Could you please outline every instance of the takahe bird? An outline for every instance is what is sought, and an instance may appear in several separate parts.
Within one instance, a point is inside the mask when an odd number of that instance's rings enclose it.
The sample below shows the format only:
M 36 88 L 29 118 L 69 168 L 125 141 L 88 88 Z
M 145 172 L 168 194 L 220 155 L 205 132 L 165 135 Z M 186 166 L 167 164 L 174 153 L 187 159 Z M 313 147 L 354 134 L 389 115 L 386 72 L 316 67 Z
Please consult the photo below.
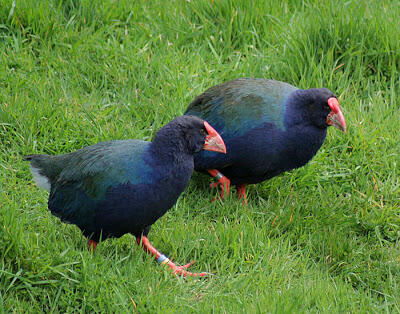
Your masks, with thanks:
M 98 241 L 113 237 L 120 237 L 128 232 L 136 237 L 138 243 L 160 263 L 167 264 L 174 273 L 185 276 L 203 276 L 207 273 L 193 273 L 183 270 L 191 265 L 178 266 L 153 247 L 147 238 L 151 225 L 176 203 L 177 199 L 187 185 L 194 169 L 193 155 L 203 149 L 218 152 L 226 153 L 225 144 L 217 132 L 204 120 L 191 116 L 183 116 L 175 119 L 160 129 L 152 142 L 137 140 L 118 140 L 99 143 L 71 153 L 56 156 L 42 155 L 31 155 L 24 158 L 31 162 L 31 168 L 36 184 L 50 191 L 48 206 L 51 212 L 63 221 L 77 225 L 88 239 L 89 249 L 95 249 Z
M 228 154 L 220 155 L 210 152 L 201 152 L 195 155 L 195 171 L 207 172 L 218 180 L 212 187 L 220 186 L 220 198 L 224 198 L 225 194 L 229 194 L 230 185 L 236 185 L 238 195 L 247 204 L 245 185 L 258 183 L 278 175 L 283 172 L 305 165 L 316 153 L 323 143 L 327 133 L 327 127 L 331 125 L 345 132 L 347 127 L 336 96 L 327 88 L 314 88 L 302 90 L 283 82 L 265 79 L 247 78 L 240 78 L 210 88 L 196 98 L 188 107 L 185 114 L 197 116 L 210 122 L 224 139 Z

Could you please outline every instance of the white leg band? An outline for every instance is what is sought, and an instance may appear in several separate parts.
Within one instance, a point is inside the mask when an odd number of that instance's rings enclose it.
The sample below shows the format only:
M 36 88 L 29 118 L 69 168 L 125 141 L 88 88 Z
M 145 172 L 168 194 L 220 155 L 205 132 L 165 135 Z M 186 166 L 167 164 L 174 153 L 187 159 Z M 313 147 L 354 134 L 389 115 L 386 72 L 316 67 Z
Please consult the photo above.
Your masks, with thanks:
M 218 181 L 224 177 L 224 175 L 220 172 L 219 171 L 215 177 Z
M 161 264 L 164 264 L 169 262 L 170 261 L 168 257 L 163 254 L 161 254 L 156 261 Z

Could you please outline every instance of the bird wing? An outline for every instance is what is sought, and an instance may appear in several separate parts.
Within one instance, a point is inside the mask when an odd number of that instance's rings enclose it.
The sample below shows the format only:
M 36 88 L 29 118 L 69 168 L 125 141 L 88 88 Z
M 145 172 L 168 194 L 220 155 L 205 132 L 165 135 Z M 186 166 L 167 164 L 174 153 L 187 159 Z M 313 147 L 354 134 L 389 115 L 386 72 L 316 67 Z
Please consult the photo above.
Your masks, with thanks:
M 297 88 L 286 83 L 271 80 L 261 79 L 243 78 L 231 81 L 212 87 L 196 98 L 188 107 L 185 114 L 198 116 L 207 121 L 217 130 L 224 139 L 242 135 L 252 129 L 258 127 L 264 123 L 270 123 L 281 129 L 285 128 L 283 119 L 284 115 L 286 97 Z
M 151 143 L 137 140 L 123 140 L 121 141 L 112 141 L 100 143 L 79 150 L 72 153 L 60 156 L 59 163 L 63 163 L 63 167 L 56 181 L 56 185 L 61 185 L 68 184 L 72 182 L 83 185 L 85 192 L 89 193 L 94 197 L 100 197 L 104 187 L 106 188 L 114 183 L 121 184 L 129 182 L 133 184 L 149 183 L 152 179 L 147 175 L 150 169 L 146 162 L 145 154 L 147 146 Z
M 57 178 L 52 184 L 49 202 L 49 209 L 57 216 L 64 220 L 81 226 L 85 226 L 88 229 L 94 229 L 89 225 L 94 223 L 95 208 L 95 204 L 106 196 L 107 190 L 111 187 L 129 183 L 132 185 L 145 184 L 150 184 L 155 179 L 152 176 L 151 168 L 146 161 L 146 153 L 149 142 L 133 140 L 128 140 L 124 141 L 113 141 L 101 143 L 87 147 L 69 154 L 61 155 L 56 162 L 61 171 Z

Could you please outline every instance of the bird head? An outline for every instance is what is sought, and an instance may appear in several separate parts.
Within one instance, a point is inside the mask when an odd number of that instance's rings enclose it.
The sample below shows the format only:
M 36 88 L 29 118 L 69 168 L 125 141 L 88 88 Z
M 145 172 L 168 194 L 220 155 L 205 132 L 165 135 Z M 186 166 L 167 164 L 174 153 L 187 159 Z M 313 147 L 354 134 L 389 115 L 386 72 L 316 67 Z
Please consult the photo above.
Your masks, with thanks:
M 300 96 L 302 100 L 306 105 L 307 110 L 307 114 L 311 120 L 312 123 L 318 127 L 322 128 L 326 128 L 328 126 L 333 126 L 346 133 L 346 123 L 337 98 L 329 89 L 325 88 L 311 88 L 313 89 L 303 90 Z
M 190 153 L 199 153 L 202 149 L 222 153 L 226 153 L 226 148 L 225 144 L 223 140 L 217 131 L 207 122 L 197 117 L 188 115 L 176 118 L 175 121 L 177 121 L 180 129 L 187 144 L 186 145 Z

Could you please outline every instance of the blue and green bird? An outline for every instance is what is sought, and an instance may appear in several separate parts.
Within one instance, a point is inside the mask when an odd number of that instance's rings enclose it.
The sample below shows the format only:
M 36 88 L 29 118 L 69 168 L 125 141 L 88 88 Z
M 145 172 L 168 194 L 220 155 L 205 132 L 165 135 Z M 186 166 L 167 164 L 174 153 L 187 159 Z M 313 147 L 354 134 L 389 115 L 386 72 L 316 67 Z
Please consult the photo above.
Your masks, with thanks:
M 44 155 L 31 155 L 24 158 L 30 162 L 32 173 L 37 184 L 50 192 L 48 206 L 52 214 L 64 221 L 78 226 L 89 240 L 89 248 L 95 249 L 98 241 L 113 237 L 119 237 L 127 233 L 133 234 L 139 244 L 159 262 L 168 264 L 174 273 L 186 276 L 204 276 L 206 273 L 192 273 L 185 270 L 190 264 L 178 266 L 153 247 L 147 238 L 151 225 L 172 207 L 187 185 L 194 169 L 193 155 L 203 149 L 222 153 L 226 153 L 224 142 L 217 132 L 204 120 L 191 116 L 182 116 L 175 119 L 160 129 L 152 142 L 137 140 L 121 140 L 104 142 L 70 153 L 56 156 Z
M 336 96 L 329 89 L 323 88 L 299 89 L 289 84 L 274 80 L 251 78 L 240 78 L 210 88 L 193 100 L 184 114 L 197 116 L 210 122 L 224 139 L 227 149 L 227 155 L 219 155 L 212 152 L 201 152 L 195 155 L 195 170 L 208 173 L 219 181 L 211 185 L 221 187 L 220 195 L 222 199 L 228 194 L 231 184 L 237 187 L 238 196 L 246 201 L 245 185 L 258 183 L 278 175 L 283 172 L 305 165 L 317 152 L 323 143 L 327 134 L 327 126 L 333 126 L 345 132 L 346 124 Z

